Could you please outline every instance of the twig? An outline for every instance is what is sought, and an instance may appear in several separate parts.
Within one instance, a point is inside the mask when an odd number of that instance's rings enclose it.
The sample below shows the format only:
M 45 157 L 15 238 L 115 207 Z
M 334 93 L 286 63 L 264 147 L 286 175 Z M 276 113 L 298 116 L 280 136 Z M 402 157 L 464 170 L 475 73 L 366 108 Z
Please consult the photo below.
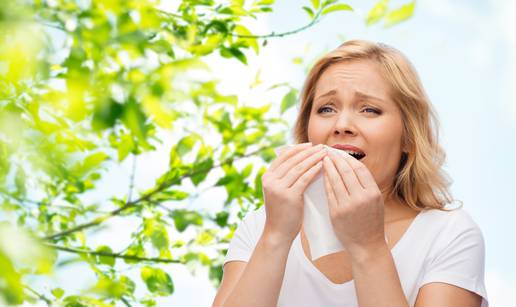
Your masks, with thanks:
M 120 298 L 123 303 L 128 307 L 132 307 L 132 305 L 123 297 Z
M 146 257 L 142 257 L 131 255 L 125 255 L 116 253 L 112 253 L 99 251 L 93 251 L 82 249 L 67 247 L 49 243 L 44 243 L 46 246 L 62 251 L 79 254 L 86 254 L 90 255 L 101 256 L 131 260 L 144 261 L 152 262 L 169 263 L 183 263 L 182 261 L 178 260 L 169 259 L 156 257 L 152 258 Z
M 136 162 L 137 156 L 134 154 L 133 153 L 132 168 L 129 185 L 129 189 L 127 199 L 128 202 L 130 202 L 132 197 L 132 192 L 134 187 L 134 183 L 136 168 Z
M 268 34 L 260 35 L 241 35 L 233 33 L 229 34 L 234 37 L 245 38 L 267 38 L 282 37 L 290 35 L 295 34 L 304 30 L 311 27 L 320 21 L 320 11 L 319 11 L 311 22 L 304 26 L 297 29 L 285 32 L 279 33 L 275 33 L 274 31 Z
M 52 302 L 52 301 L 42 294 L 39 293 L 33 289 L 29 286 L 27 285 L 23 285 L 25 288 L 42 300 L 49 306 L 51 306 Z

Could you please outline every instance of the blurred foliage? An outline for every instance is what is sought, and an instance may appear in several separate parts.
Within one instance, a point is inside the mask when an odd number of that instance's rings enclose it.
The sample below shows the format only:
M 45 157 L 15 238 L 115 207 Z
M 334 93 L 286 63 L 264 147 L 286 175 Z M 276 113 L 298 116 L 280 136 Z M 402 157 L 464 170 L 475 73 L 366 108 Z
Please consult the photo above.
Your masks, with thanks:
M 294 34 L 314 25 L 325 15 L 341 11 L 352 11 L 351 6 L 334 0 L 312 1 L 301 8 L 310 16 L 307 25 L 289 32 L 255 35 L 244 25 L 245 21 L 272 12 L 274 0 L 242 1 L 187 0 L 177 1 L 135 0 L 3 0 L 0 9 L 0 222 L 0 304 L 11 305 L 38 301 L 57 306 L 112 306 L 116 304 L 156 306 L 156 297 L 173 295 L 175 287 L 170 263 L 184 265 L 194 272 L 203 267 L 216 287 L 222 277 L 222 261 L 236 226 L 245 213 L 262 205 L 261 177 L 267 162 L 274 158 L 273 148 L 285 143 L 288 124 L 279 116 L 296 104 L 299 91 L 287 84 L 274 85 L 271 89 L 286 86 L 289 90 L 281 101 L 254 107 L 240 101 L 237 95 L 225 95 L 219 92 L 217 79 L 207 63 L 208 56 L 217 56 L 247 65 L 250 53 L 258 54 L 271 38 Z M 133 196 L 134 178 L 138 157 L 157 150 L 163 143 L 163 132 L 177 142 L 170 148 L 169 161 L 152 187 Z M 89 288 L 77 293 L 68 289 L 66 284 L 57 285 L 47 278 L 49 273 L 77 263 L 85 265 L 97 279 Z M 89 239 L 96 230 L 96 236 L 110 236 L 103 226 L 114 216 L 129 221 L 137 221 L 137 227 L 126 232 L 131 237 L 125 249 L 117 250 L 108 245 L 93 245 Z M 222 210 L 214 214 L 179 206 L 198 197 L 200 187 L 206 187 L 208 175 L 216 176 L 213 187 L 223 188 L 227 195 Z M 113 167 L 132 164 L 127 195 L 121 196 L 112 195 L 99 202 L 91 201 L 103 185 L 113 184 L 101 180 Z M 367 25 L 385 19 L 386 27 L 405 20 L 413 13 L 414 2 L 393 10 L 388 10 L 388 1 L 379 1 L 366 18 Z M 259 72 L 251 88 L 261 83 Z M 140 274 L 124 274 L 133 269 Z

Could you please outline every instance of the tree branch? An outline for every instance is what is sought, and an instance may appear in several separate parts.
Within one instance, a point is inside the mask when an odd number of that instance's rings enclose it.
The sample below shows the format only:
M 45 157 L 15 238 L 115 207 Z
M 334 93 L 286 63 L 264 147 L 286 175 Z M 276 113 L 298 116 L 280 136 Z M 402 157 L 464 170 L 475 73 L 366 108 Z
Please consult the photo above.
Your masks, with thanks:
M 165 263 L 183 263 L 182 261 L 178 260 L 169 259 L 156 257 L 152 258 L 146 257 L 142 257 L 131 255 L 126 255 L 115 253 L 104 252 L 98 251 L 93 251 L 82 249 L 67 247 L 49 243 L 44 243 L 46 246 L 62 251 L 79 254 L 83 254 L 108 257 L 124 259 L 129 260 L 143 261 Z
M 132 167 L 129 184 L 129 188 L 128 193 L 127 200 L 130 202 L 132 198 L 132 192 L 134 187 L 134 183 L 136 170 L 136 164 L 137 156 L 134 154 L 133 153 Z
M 180 182 L 184 179 L 194 176 L 200 173 L 210 171 L 223 165 L 234 162 L 233 161 L 252 156 L 262 151 L 273 148 L 273 146 L 265 146 L 245 155 L 243 155 L 236 159 L 232 157 L 225 160 L 219 164 L 210 168 L 203 169 L 193 172 L 188 173 L 179 178 L 168 182 L 164 182 L 158 187 L 137 199 L 133 201 L 128 201 L 121 207 L 110 212 L 103 216 L 96 218 L 89 222 L 77 226 L 64 231 L 49 235 L 43 238 L 43 240 L 54 240 L 71 234 L 100 224 L 111 217 L 119 215 L 122 212 L 133 207 L 142 201 L 146 201 L 154 195 L 171 186 Z
M 314 17 L 312 21 L 306 25 L 297 29 L 285 32 L 279 33 L 275 33 L 274 31 L 268 34 L 260 35 L 241 35 L 233 33 L 229 34 L 234 37 L 245 38 L 267 38 L 282 37 L 290 35 L 295 34 L 304 30 L 311 27 L 320 21 L 320 10 Z
M 37 296 L 40 299 L 44 301 L 49 306 L 53 305 L 52 304 L 52 301 L 44 295 L 39 293 L 33 289 L 29 286 L 24 284 L 23 286 L 33 294 Z
M 132 305 L 123 297 L 120 298 L 123 303 L 128 307 L 132 307 Z

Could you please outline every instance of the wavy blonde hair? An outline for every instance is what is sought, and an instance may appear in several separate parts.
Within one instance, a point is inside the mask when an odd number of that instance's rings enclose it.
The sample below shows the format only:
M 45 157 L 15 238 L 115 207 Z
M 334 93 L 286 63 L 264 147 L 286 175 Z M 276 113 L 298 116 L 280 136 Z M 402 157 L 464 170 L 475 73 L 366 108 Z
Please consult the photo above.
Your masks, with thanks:
M 332 64 L 350 61 L 370 60 L 378 64 L 382 75 L 388 82 L 391 88 L 390 97 L 396 104 L 401 112 L 403 124 L 403 143 L 408 150 L 402 154 L 394 183 L 387 192 L 387 197 L 396 197 L 406 205 L 418 211 L 431 208 L 449 211 L 445 206 L 454 201 L 449 190 L 451 181 L 442 168 L 446 155 L 438 141 L 439 135 L 439 125 L 437 116 L 417 74 L 410 62 L 400 51 L 384 44 L 360 40 L 352 40 L 346 42 L 317 61 L 310 71 L 303 88 L 299 113 L 293 131 L 294 140 L 298 143 L 308 142 L 308 136 L 307 129 L 315 93 L 316 84 L 323 72 Z

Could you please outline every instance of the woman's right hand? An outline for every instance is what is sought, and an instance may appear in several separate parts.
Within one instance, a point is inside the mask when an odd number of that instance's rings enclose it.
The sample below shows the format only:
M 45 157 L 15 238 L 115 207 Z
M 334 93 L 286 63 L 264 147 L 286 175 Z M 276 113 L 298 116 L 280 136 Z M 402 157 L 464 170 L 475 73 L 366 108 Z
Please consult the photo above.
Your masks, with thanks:
M 302 227 L 304 202 L 303 195 L 304 191 L 321 168 L 322 164 L 322 160 L 327 153 L 322 144 L 312 146 L 311 142 L 295 145 L 285 150 L 274 160 L 269 168 L 262 176 L 262 183 L 266 214 L 266 218 L 264 234 L 276 242 L 284 243 L 293 241 Z

